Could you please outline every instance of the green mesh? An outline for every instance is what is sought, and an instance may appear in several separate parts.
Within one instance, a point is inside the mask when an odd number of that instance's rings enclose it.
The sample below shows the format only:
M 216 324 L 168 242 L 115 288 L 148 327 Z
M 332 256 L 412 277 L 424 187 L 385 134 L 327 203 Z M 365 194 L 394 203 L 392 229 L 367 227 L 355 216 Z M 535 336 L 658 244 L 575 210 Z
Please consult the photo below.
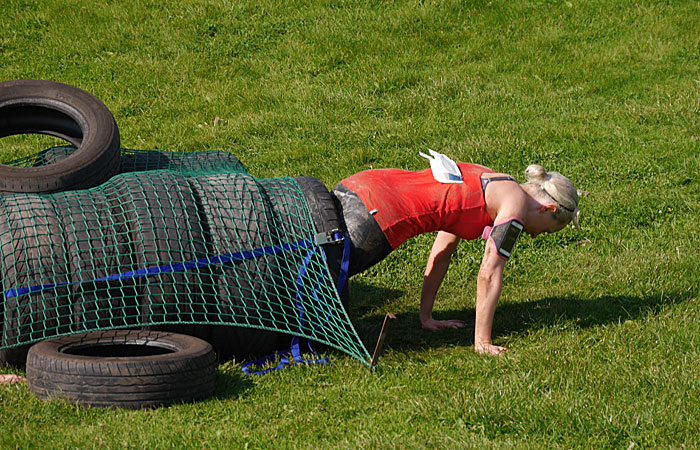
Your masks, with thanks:
M 250 175 L 237 158 L 225 152 L 180 153 L 122 150 L 122 172 L 97 188 L 46 195 L 22 194 L 0 194 L 0 264 L 3 292 L 1 349 L 57 336 L 88 331 L 165 324 L 197 324 L 230 325 L 278 331 L 313 339 L 345 352 L 367 363 L 370 357 L 356 333 L 338 297 L 323 252 L 313 241 L 316 233 L 305 196 L 293 178 L 258 179 Z M 43 165 L 65 157 L 73 148 L 58 147 L 9 165 Z

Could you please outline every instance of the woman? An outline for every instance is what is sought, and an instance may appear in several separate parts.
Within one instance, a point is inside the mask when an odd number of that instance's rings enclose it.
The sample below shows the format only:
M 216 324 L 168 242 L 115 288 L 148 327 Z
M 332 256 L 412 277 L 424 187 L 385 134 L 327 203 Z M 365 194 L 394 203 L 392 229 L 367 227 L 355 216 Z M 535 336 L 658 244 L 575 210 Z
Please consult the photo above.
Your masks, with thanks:
M 355 174 L 341 181 L 333 191 L 338 200 L 351 243 L 349 274 L 357 273 L 377 263 L 408 239 L 419 234 L 438 231 L 427 263 L 421 295 L 420 318 L 423 329 L 460 328 L 464 323 L 457 320 L 433 320 L 432 312 L 437 292 L 445 276 L 452 255 L 461 239 L 473 240 L 481 236 L 488 241 L 478 276 L 474 343 L 476 353 L 502 355 L 507 349 L 492 344 L 491 332 L 494 313 L 501 291 L 504 266 L 522 230 L 534 237 L 540 234 L 560 231 L 572 220 L 578 229 L 578 197 L 576 189 L 568 179 L 557 172 L 547 172 L 539 164 L 527 167 L 528 182 L 521 185 L 514 178 L 479 165 L 461 163 L 454 166 L 461 181 L 440 181 L 435 169 L 413 172 L 394 169 L 369 170 Z

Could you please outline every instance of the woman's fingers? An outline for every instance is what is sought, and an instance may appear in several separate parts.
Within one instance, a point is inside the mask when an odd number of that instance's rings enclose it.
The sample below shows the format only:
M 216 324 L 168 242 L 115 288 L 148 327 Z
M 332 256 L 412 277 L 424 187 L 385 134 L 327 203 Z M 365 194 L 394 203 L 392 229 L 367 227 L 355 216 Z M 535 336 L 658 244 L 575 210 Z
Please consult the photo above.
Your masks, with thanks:
M 423 328 L 428 330 L 435 331 L 444 328 L 461 328 L 464 326 L 464 322 L 460 320 L 436 320 L 432 319 L 421 324 Z
M 0 384 L 10 384 L 21 383 L 26 382 L 26 378 L 17 375 L 11 374 L 3 374 L 1 375 L 0 376 Z
M 460 320 L 448 320 L 444 321 L 440 321 L 443 323 L 443 328 L 447 327 L 450 328 L 460 328 L 464 327 L 464 322 Z

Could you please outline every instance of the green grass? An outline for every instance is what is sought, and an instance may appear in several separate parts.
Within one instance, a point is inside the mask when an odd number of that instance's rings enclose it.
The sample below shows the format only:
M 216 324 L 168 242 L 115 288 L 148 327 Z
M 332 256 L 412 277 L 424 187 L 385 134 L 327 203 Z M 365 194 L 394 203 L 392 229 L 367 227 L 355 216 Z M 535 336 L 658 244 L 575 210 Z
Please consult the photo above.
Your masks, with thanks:
M 243 376 L 236 361 L 219 366 L 215 398 L 197 404 L 138 412 L 86 409 L 59 402 L 41 403 L 22 386 L 0 387 L 0 448 L 336 448 L 697 448 L 700 431 L 700 305 L 697 255 L 700 231 L 700 7 L 697 2 L 565 1 L 447 1 L 373 2 L 363 1 L 283 2 L 173 1 L 164 6 L 147 1 L 119 2 L 5 0 L 0 21 L 0 80 L 31 78 L 56 80 L 78 86 L 101 98 L 115 115 L 125 148 L 183 151 L 222 149 L 235 153 L 255 176 L 311 175 L 331 186 L 356 171 L 378 167 L 425 168 L 418 152 L 430 147 L 460 160 L 478 162 L 521 178 L 527 164 L 538 163 L 569 176 L 587 195 L 581 199 L 583 235 L 579 238 L 573 230 L 522 242 L 508 265 L 494 330 L 496 342 L 511 348 L 505 359 L 477 356 L 472 350 L 475 283 L 483 242 L 462 243 L 438 298 L 436 317 L 465 319 L 467 328 L 433 333 L 420 330 L 418 316 L 420 281 L 433 236 L 412 239 L 377 267 L 352 280 L 350 315 L 364 341 L 372 348 L 385 312 L 398 314 L 386 343 L 387 351 L 375 373 L 345 355 L 333 354 L 331 367 L 299 367 L 257 378 Z M 42 149 L 41 139 L 2 139 L 1 162 Z

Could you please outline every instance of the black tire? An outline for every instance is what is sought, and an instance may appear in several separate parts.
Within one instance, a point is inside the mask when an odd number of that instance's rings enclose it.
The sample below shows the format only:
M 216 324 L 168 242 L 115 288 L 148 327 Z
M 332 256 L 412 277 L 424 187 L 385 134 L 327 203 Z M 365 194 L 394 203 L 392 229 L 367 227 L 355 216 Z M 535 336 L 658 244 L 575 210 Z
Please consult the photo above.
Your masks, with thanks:
M 308 203 L 314 224 L 318 232 L 324 232 L 336 229 L 342 229 L 337 207 L 334 197 L 320 180 L 312 177 L 295 177 L 295 179 L 304 193 Z M 337 284 L 341 264 L 343 249 L 343 243 L 329 244 L 323 246 L 334 283 Z M 348 307 L 349 292 L 349 288 L 347 280 L 340 295 L 341 300 L 344 306 Z
M 112 206 L 112 214 L 127 232 L 129 250 L 120 254 L 133 254 L 133 270 L 164 265 L 172 262 L 193 261 L 206 256 L 205 223 L 201 216 L 201 203 L 185 178 L 179 174 L 167 172 L 154 172 L 150 174 L 132 173 L 123 174 L 113 180 L 114 189 L 107 194 L 108 201 Z M 167 322 L 203 322 L 217 320 L 205 314 L 205 304 L 216 304 L 212 278 L 208 267 L 197 271 L 165 273 L 135 280 L 127 281 L 137 300 L 139 310 L 138 317 L 141 324 L 149 324 L 143 328 L 191 335 L 215 344 L 211 337 L 211 325 L 161 324 Z M 152 170 L 170 167 L 171 161 L 166 153 L 148 152 L 140 155 L 141 159 L 131 159 L 125 169 Z M 128 261 L 121 267 L 130 267 Z M 109 299 L 114 304 L 115 295 Z M 131 303 L 124 299 L 124 305 Z
M 173 263 L 198 260 L 206 255 L 202 230 L 194 197 L 186 178 L 181 175 L 166 171 L 124 174 L 114 179 L 113 189 L 105 195 L 112 208 L 112 218 L 121 216 L 114 211 L 121 211 L 124 228 L 128 229 L 129 249 L 132 254 L 131 261 L 124 261 L 120 267 L 138 269 L 153 268 Z M 208 279 L 203 279 L 200 271 L 179 271 L 175 270 L 133 280 L 128 283 L 135 285 L 140 304 L 142 323 L 160 324 L 170 322 L 200 322 L 206 320 L 199 298 L 203 295 L 202 288 L 209 284 Z
M 280 305 L 265 304 L 259 309 L 256 300 L 266 289 L 266 284 L 279 277 L 274 256 L 269 255 L 212 267 L 211 279 L 216 299 L 208 302 L 210 323 L 231 323 L 242 318 L 250 327 L 223 325 L 212 325 L 209 329 L 209 339 L 221 360 L 233 358 L 246 359 L 265 355 L 277 350 L 283 339 L 280 333 L 255 327 L 277 328 L 284 321 Z M 252 177 L 246 174 L 229 173 L 214 176 L 190 179 L 191 186 L 202 213 L 202 219 L 206 221 L 206 232 L 209 254 L 217 255 L 233 252 L 249 250 L 246 242 L 241 242 L 239 234 L 246 230 L 247 240 L 263 247 L 275 244 L 272 234 L 268 228 L 270 221 L 266 214 L 270 207 L 266 203 L 264 192 Z
M 0 192 L 33 193 L 47 193 L 95 187 L 118 173 L 121 159 L 119 133 L 114 117 L 102 102 L 90 94 L 75 87 L 55 82 L 38 80 L 18 80 L 0 83 L 0 138 L 12 135 L 30 133 L 51 135 L 64 139 L 75 146 L 76 150 L 67 157 L 50 164 L 32 167 L 17 167 L 0 164 Z
M 117 330 L 88 333 L 45 340 L 31 347 L 27 360 L 27 377 L 29 389 L 43 399 L 64 398 L 84 406 L 136 409 L 164 406 L 201 400 L 213 394 L 215 379 L 215 358 L 211 345 L 195 337 L 178 334 L 144 330 Z
M 0 286 L 5 290 L 52 283 L 67 282 L 67 256 L 65 251 L 60 221 L 50 198 L 39 196 L 0 196 L 0 216 L 6 220 L 0 220 L 0 266 L 4 270 L 0 276 Z M 68 305 L 68 287 L 56 287 L 48 297 L 42 292 L 33 292 L 4 299 L 0 304 L 0 346 L 14 346 L 44 338 L 46 329 L 53 329 L 65 334 L 70 331 L 66 323 L 70 318 L 70 309 Z M 18 366 L 24 366 L 28 347 L 24 345 L 0 351 L 0 365 L 8 363 Z

